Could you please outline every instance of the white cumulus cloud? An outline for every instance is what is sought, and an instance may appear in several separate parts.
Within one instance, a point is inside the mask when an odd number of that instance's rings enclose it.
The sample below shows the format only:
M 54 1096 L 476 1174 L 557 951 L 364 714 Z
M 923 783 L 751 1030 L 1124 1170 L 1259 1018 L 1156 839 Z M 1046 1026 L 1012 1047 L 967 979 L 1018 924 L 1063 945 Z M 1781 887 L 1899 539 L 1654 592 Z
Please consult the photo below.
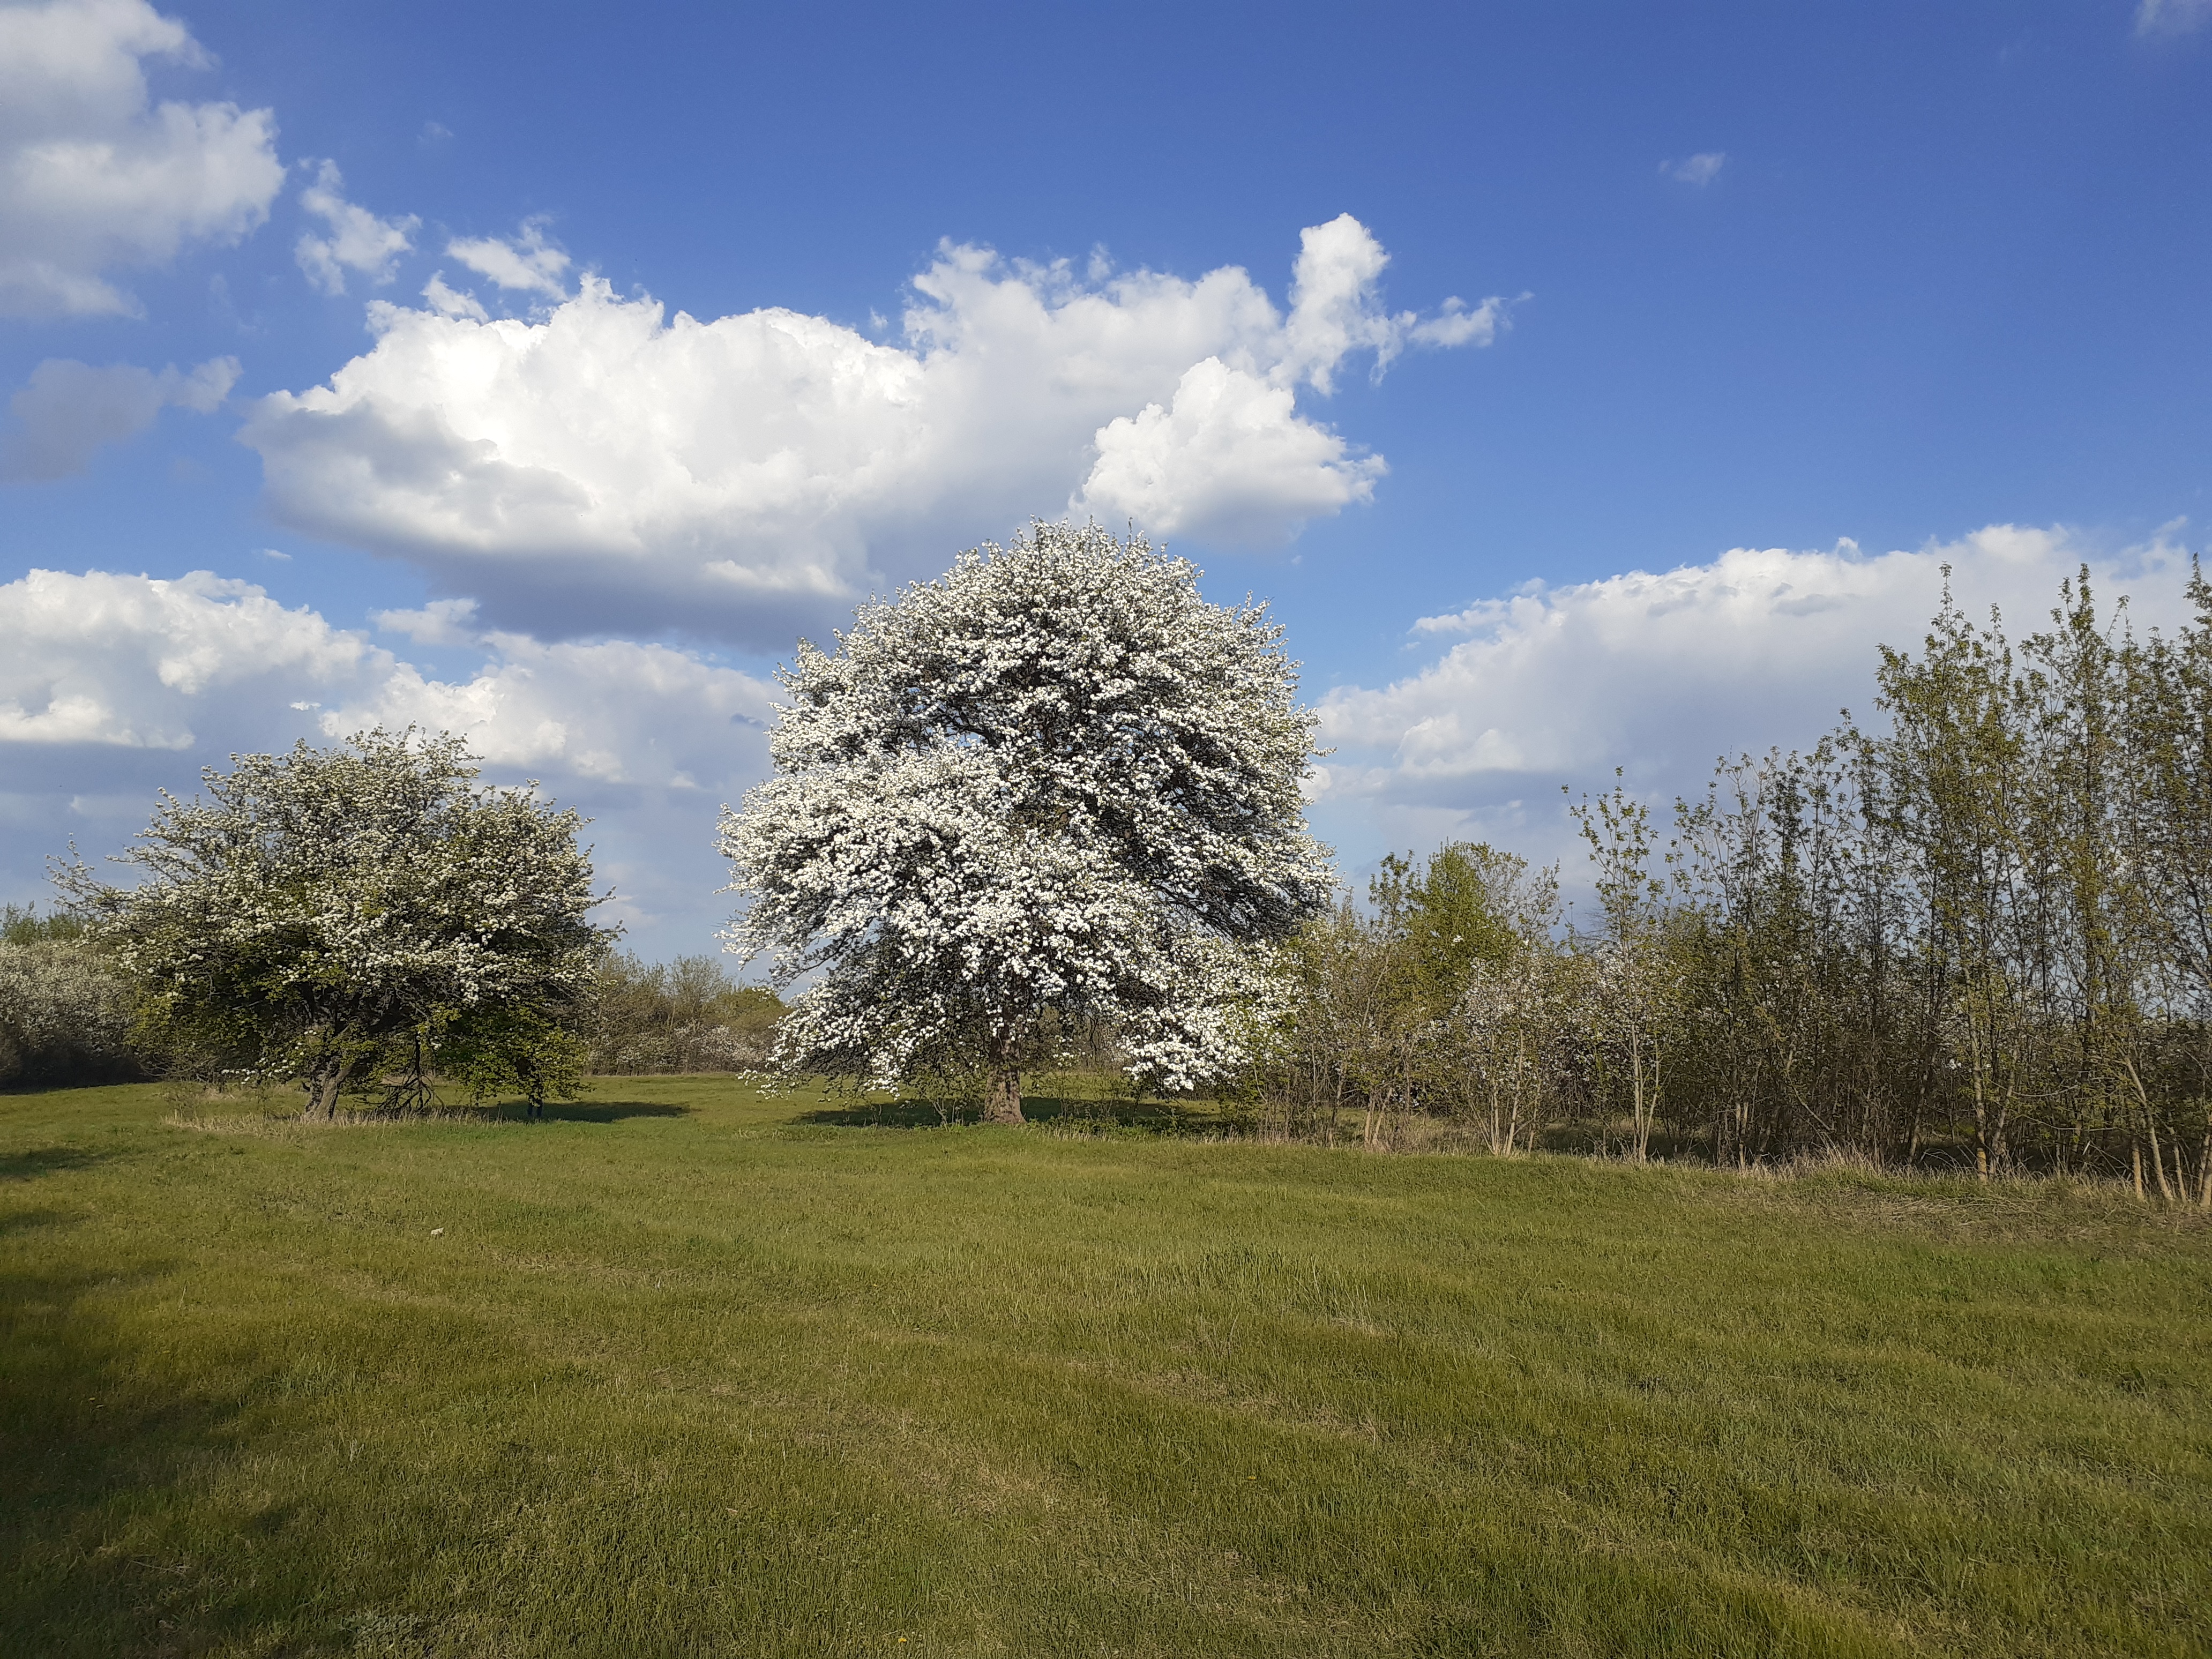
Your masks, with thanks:
M 158 373 L 125 363 L 97 368 L 70 359 L 48 359 L 36 367 L 25 386 L 10 398 L 11 425 L 0 431 L 0 482 L 52 481 L 83 471 L 99 447 L 134 435 L 149 427 L 164 407 L 175 406 L 202 413 L 213 412 L 228 395 L 240 372 L 237 358 L 226 356 L 204 362 L 185 374 L 171 366 Z
M 381 218 L 344 198 L 342 173 L 334 162 L 325 159 L 319 164 L 313 182 L 301 191 L 301 207 L 324 222 L 327 234 L 303 234 L 295 245 L 295 259 L 315 289 L 334 297 L 345 293 L 347 270 L 355 271 L 379 286 L 392 281 L 398 257 L 412 249 L 411 236 L 421 222 L 415 215 Z
M 1836 725 L 1841 708 L 1869 720 L 1879 643 L 1917 649 L 1939 601 L 1947 562 L 1960 604 L 1979 620 L 1996 605 L 2015 636 L 2043 626 L 2063 580 L 2087 562 L 2106 600 L 2126 591 L 2137 628 L 2179 618 L 2187 556 L 2165 538 L 2112 555 L 2068 530 L 1993 526 L 1948 544 L 1864 557 L 1849 543 L 1830 551 L 1735 549 L 1709 562 L 1658 574 L 1640 571 L 1554 589 L 1540 585 L 1414 625 L 1425 638 L 1466 636 L 1419 671 L 1385 687 L 1334 689 L 1320 702 L 1322 741 L 1338 747 L 1311 789 L 1320 799 L 1479 816 L 1516 800 L 1549 799 L 1563 781 L 1593 787 L 1621 766 L 1632 787 L 1666 798 L 1695 791 L 1721 755 L 1808 745 Z
M 422 296 L 434 311 L 441 315 L 467 319 L 478 322 L 489 321 L 489 313 L 471 292 L 454 289 L 445 283 L 442 271 L 434 272 L 422 292 Z
M 151 58 L 199 69 L 210 62 L 184 24 L 139 0 L 44 0 L 43 3 L 0 3 L 0 315 L 32 318 L 137 313 L 137 301 L 101 274 L 115 267 L 164 264 L 187 241 L 231 242 L 260 225 L 284 180 L 270 110 L 242 111 L 229 102 L 152 101 L 143 65 Z
M 1060 505 L 1225 542 L 1280 543 L 1311 518 L 1366 499 L 1383 466 L 1297 410 L 1297 388 L 1324 395 L 1349 357 L 1369 353 L 1377 370 L 1407 346 L 1483 343 L 1496 335 L 1504 303 L 1450 304 L 1429 319 L 1382 309 L 1376 288 L 1387 256 L 1347 215 L 1305 232 L 1285 315 L 1241 268 L 1195 278 L 1004 261 L 986 249 L 947 245 L 916 279 L 897 342 L 885 344 L 827 319 L 771 308 L 702 322 L 586 276 L 578 293 L 532 321 L 496 319 L 434 278 L 426 309 L 372 306 L 376 345 L 317 387 L 261 400 L 242 436 L 263 455 L 270 507 L 294 527 L 417 562 L 443 586 L 478 596 L 489 622 L 544 635 L 684 629 L 780 648 L 795 626 L 818 626 L 869 587 L 938 568 L 951 548 Z
M 270 710 L 297 695 L 297 688 L 340 684 L 378 669 L 380 658 L 359 634 L 334 629 L 313 610 L 285 608 L 256 586 L 200 572 L 172 580 L 95 571 L 79 575 L 36 569 L 0 590 L 0 744 L 83 744 L 128 749 L 186 750 L 195 744 L 197 721 L 211 710 L 218 725 L 238 727 L 240 698 Z
M 515 238 L 456 239 L 448 242 L 447 254 L 505 289 L 539 294 L 556 300 L 567 297 L 563 275 L 571 263 L 568 254 L 545 242 L 541 223 L 527 221 Z
M 466 599 L 451 599 L 431 601 L 419 610 L 387 610 L 371 613 L 371 621 L 382 631 L 402 635 L 422 645 L 447 645 L 472 643 L 479 637 L 475 623 L 476 601 Z
M 1448 299 L 1437 316 L 1425 322 L 1411 311 L 1390 313 L 1381 308 L 1377 285 L 1389 257 L 1367 228 L 1348 214 L 1301 232 L 1301 252 L 1294 267 L 1290 311 L 1269 379 L 1283 386 L 1304 380 L 1324 394 L 1333 390 L 1334 373 L 1349 354 L 1371 350 L 1376 379 L 1407 344 L 1442 347 L 1490 343 L 1505 318 L 1506 302 L 1494 296 L 1471 310 L 1456 295 Z
M 1119 416 L 1097 433 L 1097 460 L 1073 503 L 1076 511 L 1110 522 L 1130 518 L 1164 537 L 1185 534 L 1229 544 L 1279 544 L 1307 520 L 1372 498 L 1375 482 L 1387 471 L 1382 458 L 1353 456 L 1343 438 L 1293 414 L 1293 392 L 1210 356 L 1183 373 L 1170 405 L 1149 404 L 1135 416 Z
M 732 728 L 760 729 L 770 712 L 776 690 L 757 678 L 667 647 L 625 641 L 546 644 L 524 636 L 495 633 L 483 638 L 493 656 L 473 677 L 458 682 L 428 679 L 404 663 L 380 682 L 371 696 L 325 714 L 324 732 L 335 737 L 378 723 L 393 728 L 411 725 L 460 732 L 485 763 L 501 769 L 544 770 L 605 784 L 646 785 L 688 790 L 724 781 L 740 752 L 750 758 L 760 741 Z
M 374 724 L 420 726 L 462 734 L 491 765 L 534 768 L 602 782 L 690 787 L 701 777 L 726 778 L 736 751 L 750 752 L 776 693 L 769 683 L 674 647 L 624 641 L 548 644 L 516 634 L 475 632 L 470 601 L 435 601 L 420 611 L 378 612 L 377 626 L 426 645 L 476 647 L 481 662 L 463 678 L 438 679 L 307 607 L 287 608 L 256 585 L 200 572 L 171 580 L 118 573 L 34 571 L 0 589 L 0 744 L 64 744 L 179 750 L 251 734 L 255 712 L 318 710 L 319 730 L 335 738 Z

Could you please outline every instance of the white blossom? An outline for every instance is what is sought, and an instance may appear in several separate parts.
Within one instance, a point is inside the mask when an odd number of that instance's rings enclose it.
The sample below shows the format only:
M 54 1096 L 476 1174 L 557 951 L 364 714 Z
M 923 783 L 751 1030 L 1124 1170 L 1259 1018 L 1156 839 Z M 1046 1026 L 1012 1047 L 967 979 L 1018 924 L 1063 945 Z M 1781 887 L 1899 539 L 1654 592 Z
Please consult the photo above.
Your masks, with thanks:
M 1262 604 L 1220 608 L 1200 598 L 1194 566 L 1098 528 L 1039 523 L 1012 546 L 964 552 L 946 577 L 863 607 L 833 653 L 802 642 L 770 746 L 775 773 L 724 815 L 721 843 L 748 904 L 728 935 L 741 954 L 769 957 L 780 984 L 817 972 L 785 1024 L 775 1058 L 785 1069 L 823 1068 L 889 1086 L 927 1070 L 982 1061 L 994 1072 L 996 1115 L 1018 1115 L 1018 1058 L 1046 1024 L 1110 1024 L 1132 1073 L 1172 1090 L 1191 1087 L 1234 1066 L 1252 1004 L 1267 994 L 1267 951 L 1330 898 L 1329 854 L 1305 832 L 1298 783 L 1312 756 L 1312 716 L 1296 703 L 1296 672 Z
M 84 944 L 73 939 L 54 938 L 22 944 L 0 943 L 0 1085 L 129 1074 L 135 1063 L 130 1042 L 132 1012 L 128 989 Z
M 553 809 L 528 789 L 479 788 L 459 738 L 375 731 L 355 736 L 343 749 L 234 757 L 232 772 L 204 771 L 204 795 L 187 801 L 165 793 L 148 829 L 118 860 L 144 872 L 137 887 L 108 886 L 81 863 L 58 874 L 109 957 L 146 1000 L 149 1014 L 197 1044 L 237 1052 L 261 1072 L 305 1079 L 325 1112 L 392 1041 L 426 1041 L 471 1020 L 519 1030 L 581 1000 L 610 934 L 586 920 L 595 904 L 589 855 L 576 845 L 577 815 Z

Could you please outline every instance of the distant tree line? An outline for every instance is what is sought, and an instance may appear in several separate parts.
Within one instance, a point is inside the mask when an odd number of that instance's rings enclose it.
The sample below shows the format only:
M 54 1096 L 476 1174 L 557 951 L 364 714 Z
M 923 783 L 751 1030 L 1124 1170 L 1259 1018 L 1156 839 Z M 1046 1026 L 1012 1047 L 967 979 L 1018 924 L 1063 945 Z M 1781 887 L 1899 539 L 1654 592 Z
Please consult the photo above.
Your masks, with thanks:
M 2028 1170 L 2121 1176 L 2142 1193 L 2212 1206 L 2212 586 L 2192 578 L 2193 618 L 2175 635 L 2139 638 L 2097 612 L 2086 573 L 2066 585 L 2049 629 L 2016 641 L 1945 600 L 1918 653 L 1884 648 L 1876 673 L 1876 730 L 1846 722 L 1808 750 L 1723 763 L 1701 799 L 1679 801 L 1664 843 L 1647 807 L 1620 787 L 1574 808 L 1595 864 L 1595 914 L 1564 917 L 1556 875 L 1485 846 L 1451 844 L 1425 860 L 1387 860 L 1363 910 L 1346 902 L 1289 948 L 1285 1003 L 1267 1024 L 1245 1091 L 1288 1131 L 1355 1120 L 1366 1139 L 1386 1142 L 1410 1114 L 1459 1121 L 1502 1152 L 1547 1140 L 1734 1164 L 1837 1150 L 1888 1165 L 1949 1160 L 1985 1174 Z
M 587 1048 L 586 1070 L 606 1075 L 749 1071 L 763 1066 L 785 1009 L 781 998 L 764 986 L 740 984 L 722 958 L 688 955 L 668 963 L 652 963 L 629 953 L 612 952 L 600 963 L 580 1024 Z

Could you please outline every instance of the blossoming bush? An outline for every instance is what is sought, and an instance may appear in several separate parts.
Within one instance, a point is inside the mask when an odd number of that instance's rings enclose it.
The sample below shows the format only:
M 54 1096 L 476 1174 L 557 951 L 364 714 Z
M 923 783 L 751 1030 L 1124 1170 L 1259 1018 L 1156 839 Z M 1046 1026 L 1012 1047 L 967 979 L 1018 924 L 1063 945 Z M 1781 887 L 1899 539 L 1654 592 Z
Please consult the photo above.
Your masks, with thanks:
M 0 945 L 0 1085 L 47 1085 L 108 1081 L 139 1076 L 143 1067 L 132 1045 L 132 1000 L 128 988 L 84 943 L 60 936 Z
M 236 757 L 232 772 L 204 771 L 204 796 L 188 801 L 167 794 L 123 862 L 143 872 L 136 886 L 108 885 L 81 863 L 63 872 L 63 884 L 96 943 L 137 992 L 146 1030 L 169 1045 L 304 1084 L 313 1108 L 333 1115 L 342 1091 L 378 1095 L 386 1105 L 423 1103 L 438 1073 L 478 1095 L 519 1091 L 535 1106 L 573 1081 L 584 1049 L 571 1030 L 611 933 L 592 925 L 592 867 L 575 840 L 580 820 L 523 789 L 482 787 L 458 738 L 374 730 L 331 750 Z

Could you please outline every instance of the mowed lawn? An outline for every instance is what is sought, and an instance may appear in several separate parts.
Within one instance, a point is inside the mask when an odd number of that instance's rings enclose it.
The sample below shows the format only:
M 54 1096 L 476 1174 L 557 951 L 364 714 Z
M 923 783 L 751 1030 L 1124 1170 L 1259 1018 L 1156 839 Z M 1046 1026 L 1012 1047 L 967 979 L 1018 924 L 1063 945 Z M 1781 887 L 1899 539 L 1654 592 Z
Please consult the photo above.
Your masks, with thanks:
M 0 1653 L 58 1655 L 2178 1655 L 2212 1650 L 2212 1228 L 2102 1192 L 1822 1177 L 1787 1182 L 1548 1158 L 1398 1157 L 1151 1135 L 857 1126 L 724 1079 L 612 1080 L 549 1121 L 313 1128 L 240 1117 L 222 1131 L 178 1127 L 153 1087 L 0 1096 Z

